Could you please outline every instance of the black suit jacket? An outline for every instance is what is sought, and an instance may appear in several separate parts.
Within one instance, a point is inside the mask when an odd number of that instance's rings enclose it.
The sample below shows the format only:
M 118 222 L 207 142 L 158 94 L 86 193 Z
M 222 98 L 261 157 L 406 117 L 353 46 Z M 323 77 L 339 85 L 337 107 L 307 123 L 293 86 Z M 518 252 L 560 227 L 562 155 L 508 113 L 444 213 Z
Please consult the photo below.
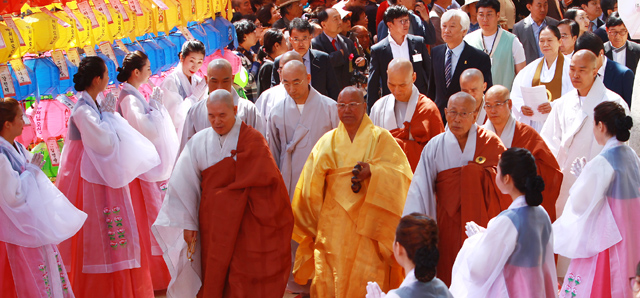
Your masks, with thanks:
M 368 107 L 371 108 L 376 101 L 381 97 L 390 93 L 387 84 L 387 69 L 389 64 L 394 57 L 391 48 L 389 40 L 389 36 L 373 46 L 371 50 L 371 59 L 369 73 L 367 95 Z M 422 94 L 427 94 L 431 79 L 431 60 L 423 38 L 421 36 L 407 35 L 407 40 L 409 52 L 409 56 L 416 74 L 416 80 L 414 84 Z M 422 61 L 414 61 L 414 54 L 420 54 Z
M 350 85 L 352 75 L 349 70 L 350 62 L 355 68 L 355 60 L 360 57 L 352 41 L 339 34 L 336 37 L 336 45 L 338 48 L 342 48 L 344 51 L 334 49 L 332 44 L 328 37 L 324 33 L 320 33 L 317 37 L 313 38 L 311 42 L 311 47 L 315 50 L 321 51 L 329 55 L 331 66 L 332 66 L 337 77 L 337 82 L 341 91 L 345 87 Z M 350 61 L 348 57 L 352 54 L 354 55 L 353 59 Z M 337 46 L 340 42 L 340 47 Z
M 631 70 L 635 75 L 638 62 L 640 59 L 640 44 L 630 41 L 626 41 L 626 61 L 625 66 Z M 604 45 L 605 54 L 608 59 L 613 60 L 613 48 L 610 42 L 606 42 Z
M 444 108 L 447 106 L 449 97 L 461 90 L 460 83 L 460 77 L 463 71 L 470 68 L 475 68 L 480 70 L 483 74 L 488 89 L 492 86 L 491 65 L 490 57 L 482 51 L 477 49 L 463 41 L 465 45 L 452 76 L 451 82 L 448 88 L 446 87 L 445 68 L 445 54 L 448 46 L 445 44 L 434 47 L 431 52 L 433 68 L 431 84 L 429 88 L 428 96 L 435 102 L 439 109 L 444 123 L 446 123 L 446 119 L 444 113 Z
M 335 100 L 337 100 L 340 91 L 337 81 L 335 73 L 332 67 L 328 67 L 330 64 L 330 60 L 327 54 L 317 50 L 309 49 L 309 53 L 311 70 L 311 84 L 318 92 Z M 280 83 L 280 79 L 278 71 L 279 67 L 280 57 L 275 59 L 272 74 L 272 78 L 271 82 L 272 86 L 278 85 Z
M 603 81 L 606 88 L 616 93 L 622 97 L 627 103 L 629 107 L 631 107 L 631 103 L 634 80 L 635 76 L 631 70 L 624 66 L 612 60 L 608 59 L 605 68 L 604 79 Z

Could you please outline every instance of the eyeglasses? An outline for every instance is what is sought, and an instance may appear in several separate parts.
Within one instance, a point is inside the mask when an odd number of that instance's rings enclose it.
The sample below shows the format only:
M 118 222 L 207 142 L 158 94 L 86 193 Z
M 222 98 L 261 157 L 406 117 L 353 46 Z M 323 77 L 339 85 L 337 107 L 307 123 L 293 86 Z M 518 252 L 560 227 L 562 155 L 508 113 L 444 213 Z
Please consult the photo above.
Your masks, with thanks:
M 338 103 L 336 104 L 337 108 L 342 110 L 348 107 L 349 109 L 353 110 L 360 106 L 361 105 L 365 103 L 353 103 L 353 102 L 348 104 L 342 103 Z
M 459 116 L 464 119 L 468 118 L 474 114 L 476 112 L 461 112 L 451 111 L 447 110 L 446 113 L 449 118 L 454 119 Z
M 491 105 L 485 104 L 484 107 L 485 110 L 489 110 L 493 108 L 499 108 L 505 105 L 509 100 L 509 99 L 506 100 L 501 102 L 495 103 L 497 104 Z
M 404 25 L 410 24 L 410 20 L 408 19 L 399 19 L 397 20 L 399 24 Z
M 310 40 L 310 38 L 308 37 L 306 37 L 302 39 L 294 38 L 292 38 L 291 41 L 297 43 L 302 42 L 306 42 Z
M 609 34 L 613 36 L 626 36 L 628 33 L 628 31 L 626 30 L 615 31 L 611 30 L 612 31 L 608 31 Z
M 283 81 L 283 86 L 286 88 L 290 88 L 288 87 L 294 86 L 296 87 L 301 85 L 302 83 L 302 81 L 296 81 L 292 83 L 284 83 Z

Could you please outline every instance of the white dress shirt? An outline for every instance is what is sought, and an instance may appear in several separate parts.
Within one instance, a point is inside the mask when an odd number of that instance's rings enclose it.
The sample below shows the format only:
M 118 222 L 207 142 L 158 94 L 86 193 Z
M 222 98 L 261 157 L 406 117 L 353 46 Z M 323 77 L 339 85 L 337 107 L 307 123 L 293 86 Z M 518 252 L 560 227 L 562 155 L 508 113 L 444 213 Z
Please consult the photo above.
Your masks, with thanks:
M 405 36 L 401 45 L 398 45 L 394 39 L 393 39 L 390 34 L 388 37 L 392 52 L 393 58 L 395 59 L 400 58 L 410 60 L 408 44 L 407 39 L 407 37 Z
M 453 53 L 452 56 L 451 61 L 452 65 L 452 75 L 454 71 L 455 72 L 456 67 L 459 59 L 464 48 L 465 43 L 464 41 L 459 44 L 459 45 L 452 49 L 451 49 Z M 444 60 L 445 70 L 446 68 L 447 52 L 449 49 L 447 44 L 447 51 L 445 51 L 445 58 Z

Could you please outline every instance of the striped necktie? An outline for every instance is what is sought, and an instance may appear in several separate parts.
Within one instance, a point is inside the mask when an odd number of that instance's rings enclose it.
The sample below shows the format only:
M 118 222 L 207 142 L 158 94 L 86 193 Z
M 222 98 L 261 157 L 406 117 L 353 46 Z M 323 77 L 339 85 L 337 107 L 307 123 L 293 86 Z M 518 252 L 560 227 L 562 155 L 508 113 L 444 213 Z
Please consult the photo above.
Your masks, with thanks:
M 447 55 L 445 65 L 445 71 L 446 87 L 448 88 L 451 82 L 452 78 L 452 50 L 448 49 L 447 50 Z

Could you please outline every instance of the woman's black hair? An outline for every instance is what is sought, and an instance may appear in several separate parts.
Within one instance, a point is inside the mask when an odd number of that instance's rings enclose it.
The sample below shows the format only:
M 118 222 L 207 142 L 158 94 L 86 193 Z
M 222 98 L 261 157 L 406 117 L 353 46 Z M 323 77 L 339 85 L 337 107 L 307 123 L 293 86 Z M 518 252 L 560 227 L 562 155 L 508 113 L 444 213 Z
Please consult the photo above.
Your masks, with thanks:
M 439 259 L 439 251 L 437 247 L 438 237 L 438 228 L 435 220 L 421 213 L 413 213 L 403 217 L 400 221 L 396 230 L 396 241 L 406 250 L 407 256 L 415 265 L 414 273 L 417 280 L 421 282 L 429 282 L 436 276 L 436 269 Z
M 543 28 L 540 32 L 547 30 L 553 33 L 553 35 L 557 37 L 558 40 L 561 40 L 561 34 L 557 26 L 553 25 L 547 25 L 547 26 Z
M 135 69 L 142 71 L 142 69 L 145 65 L 147 63 L 148 59 L 147 55 L 143 51 L 136 50 L 136 51 L 128 53 L 123 60 L 122 66 L 117 68 L 118 74 L 116 79 L 120 82 L 126 82 L 130 77 L 132 73 Z
M 512 147 L 503 152 L 500 158 L 499 165 L 502 176 L 506 175 L 510 175 L 516 189 L 525 194 L 526 203 L 530 206 L 538 206 L 543 202 L 542 192 L 545 187 L 542 177 L 537 174 L 537 167 L 535 163 L 535 159 L 531 153 L 526 149 Z
M 257 18 L 260 22 L 263 27 L 270 27 L 274 24 L 271 24 L 272 15 L 271 11 L 275 4 L 271 3 L 265 4 L 267 5 L 262 6 L 257 10 L 256 15 Z
M 271 28 L 265 31 L 263 40 L 264 44 L 259 52 L 257 57 L 259 61 L 263 61 L 266 56 L 272 54 L 275 44 L 280 44 L 284 39 L 284 35 L 280 30 Z M 271 57 L 274 58 L 276 57 Z
M 628 141 L 630 137 L 630 130 L 633 125 L 633 121 L 631 117 L 626 115 L 624 108 L 618 103 L 609 101 L 605 101 L 597 105 L 594 109 L 594 120 L 596 124 L 602 122 L 605 126 L 609 134 L 616 137 L 616 139 L 622 142 Z
M 256 31 L 257 28 L 253 22 L 245 19 L 233 23 L 237 34 L 238 42 L 240 44 L 244 42 L 246 38 L 246 35 Z
M 189 40 L 184 43 L 183 44 L 181 50 L 179 54 L 180 58 L 186 58 L 189 54 L 194 53 L 201 53 L 201 54 L 206 56 L 206 50 L 205 46 L 203 42 L 198 40 Z
M 81 60 L 78 69 L 77 73 L 73 76 L 74 87 L 76 91 L 83 91 L 91 85 L 93 81 L 93 79 L 97 77 L 102 78 L 107 68 L 105 63 L 103 59 L 97 56 L 88 56 Z

